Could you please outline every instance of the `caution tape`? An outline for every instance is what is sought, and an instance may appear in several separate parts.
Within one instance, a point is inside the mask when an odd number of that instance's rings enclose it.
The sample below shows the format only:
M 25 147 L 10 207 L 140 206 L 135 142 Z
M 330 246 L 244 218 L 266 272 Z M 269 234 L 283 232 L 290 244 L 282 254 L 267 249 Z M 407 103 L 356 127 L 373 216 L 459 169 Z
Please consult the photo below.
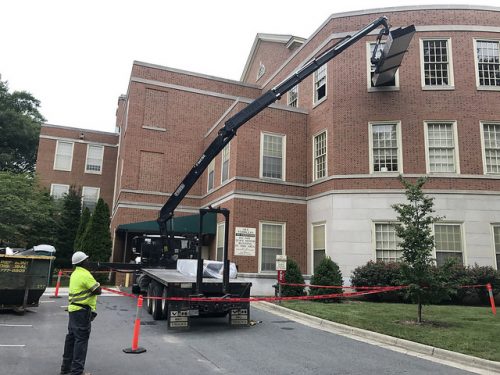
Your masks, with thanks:
M 279 282 L 277 283 L 283 286 L 302 287 L 330 289 L 342 289 L 373 290 L 378 290 L 381 288 L 386 288 L 391 287 L 393 286 L 356 286 L 336 285 L 332 286 L 308 284 L 288 283 Z M 408 286 L 400 286 L 402 285 L 396 287 L 402 287 L 406 288 Z

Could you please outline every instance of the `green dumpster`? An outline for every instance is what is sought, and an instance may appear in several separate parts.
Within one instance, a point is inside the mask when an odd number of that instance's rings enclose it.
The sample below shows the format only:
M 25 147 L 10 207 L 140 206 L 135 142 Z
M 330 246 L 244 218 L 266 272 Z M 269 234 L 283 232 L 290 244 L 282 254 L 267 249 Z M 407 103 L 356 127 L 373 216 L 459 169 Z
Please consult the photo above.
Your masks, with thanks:
M 44 292 L 47 286 L 49 273 L 54 257 L 41 255 L 0 255 L 0 309 L 14 309 L 23 312 L 29 307 L 34 307 L 38 306 L 40 298 Z

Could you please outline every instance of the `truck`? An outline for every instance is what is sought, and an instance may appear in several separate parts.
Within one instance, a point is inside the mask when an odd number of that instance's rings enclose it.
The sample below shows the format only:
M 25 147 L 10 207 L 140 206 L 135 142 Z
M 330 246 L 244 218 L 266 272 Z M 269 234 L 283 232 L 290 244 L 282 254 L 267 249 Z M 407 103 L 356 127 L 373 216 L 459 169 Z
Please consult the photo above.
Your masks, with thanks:
M 247 326 L 250 321 L 250 305 L 249 300 L 251 283 L 229 278 L 230 265 L 227 248 L 229 224 L 229 213 L 228 209 L 210 207 L 200 209 L 200 233 L 197 238 L 187 240 L 197 242 L 196 251 L 185 251 L 179 247 L 179 238 L 168 228 L 174 216 L 174 211 L 211 162 L 233 138 L 240 127 L 279 99 L 290 90 L 325 64 L 364 37 L 381 26 L 371 60 L 375 67 L 373 82 L 374 86 L 380 86 L 392 80 L 402 61 L 404 55 L 415 32 L 414 25 L 391 30 L 386 17 L 380 17 L 352 35 L 348 35 L 327 50 L 318 57 L 314 58 L 282 82 L 259 97 L 226 121 L 216 136 L 178 186 L 161 209 L 157 220 L 160 230 L 159 241 L 149 240 L 157 244 L 146 251 L 147 245 L 139 252 L 144 255 L 144 266 L 139 267 L 138 284 L 134 290 L 143 289 L 149 297 L 164 297 L 160 299 L 147 299 L 146 309 L 152 314 L 154 319 L 168 319 L 168 328 L 188 328 L 192 317 L 209 316 L 229 316 L 229 323 L 233 326 Z M 226 220 L 223 259 L 221 263 L 222 279 L 207 277 L 204 271 L 205 263 L 201 251 L 203 216 L 208 213 L 223 214 Z M 183 253 L 187 258 L 196 255 L 196 275 L 184 275 L 172 268 L 183 258 Z M 152 252 L 156 254 L 156 261 L 151 256 Z M 383 43 L 382 36 L 388 37 Z M 155 267 L 146 266 L 155 263 Z

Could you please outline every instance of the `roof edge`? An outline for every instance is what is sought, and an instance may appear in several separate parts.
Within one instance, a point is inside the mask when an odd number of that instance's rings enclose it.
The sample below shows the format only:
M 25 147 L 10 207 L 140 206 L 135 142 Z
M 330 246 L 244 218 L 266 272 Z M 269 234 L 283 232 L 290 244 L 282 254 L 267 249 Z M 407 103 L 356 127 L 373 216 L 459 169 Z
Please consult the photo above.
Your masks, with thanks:
M 42 127 L 58 128 L 78 131 L 82 131 L 94 133 L 116 136 L 120 135 L 116 132 L 109 132 L 83 128 L 67 126 L 53 124 L 47 123 L 42 123 Z

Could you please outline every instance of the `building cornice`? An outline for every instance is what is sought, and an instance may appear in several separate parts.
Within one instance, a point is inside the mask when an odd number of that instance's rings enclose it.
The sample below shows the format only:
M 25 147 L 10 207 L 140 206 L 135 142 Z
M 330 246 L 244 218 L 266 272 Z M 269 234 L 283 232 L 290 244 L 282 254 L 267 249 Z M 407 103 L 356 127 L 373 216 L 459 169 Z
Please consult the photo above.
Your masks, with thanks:
M 90 129 L 73 127 L 69 126 L 56 125 L 54 124 L 44 123 L 40 126 L 44 127 L 61 129 L 91 133 L 107 135 L 114 136 L 118 137 L 120 135 L 116 132 L 108 132 Z
M 119 144 L 112 144 L 104 142 L 83 140 L 74 138 L 45 135 L 41 134 L 38 138 L 45 139 L 65 141 L 74 143 L 89 144 L 96 145 L 100 145 L 108 147 L 112 147 L 117 148 Z

